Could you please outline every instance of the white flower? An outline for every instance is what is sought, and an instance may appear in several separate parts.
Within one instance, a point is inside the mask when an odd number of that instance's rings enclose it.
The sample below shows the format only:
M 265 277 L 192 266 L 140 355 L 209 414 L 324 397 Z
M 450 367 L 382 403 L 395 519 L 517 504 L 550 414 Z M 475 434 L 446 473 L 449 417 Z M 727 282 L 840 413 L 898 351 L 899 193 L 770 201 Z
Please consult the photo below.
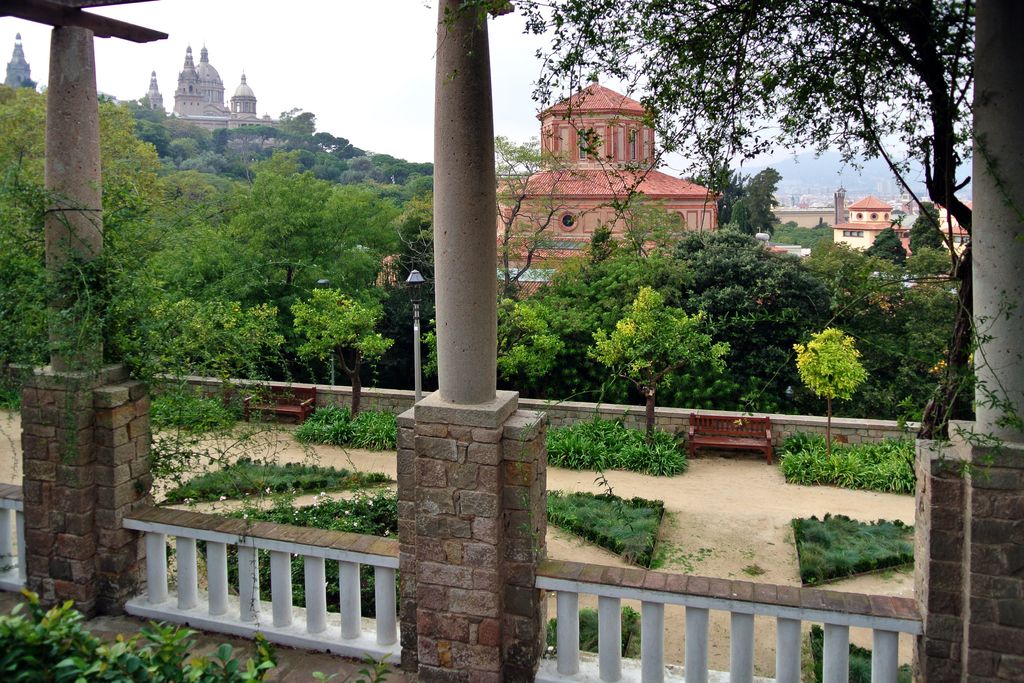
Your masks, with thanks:
M 226 496 L 225 495 L 221 495 L 219 498 L 219 501 L 224 501 L 226 500 Z
M 271 492 L 271 488 L 269 487 L 267 487 L 265 491 L 266 491 L 267 494 L 270 494 Z
M 247 520 L 248 518 L 248 514 L 246 513 L 243 514 L 243 519 Z

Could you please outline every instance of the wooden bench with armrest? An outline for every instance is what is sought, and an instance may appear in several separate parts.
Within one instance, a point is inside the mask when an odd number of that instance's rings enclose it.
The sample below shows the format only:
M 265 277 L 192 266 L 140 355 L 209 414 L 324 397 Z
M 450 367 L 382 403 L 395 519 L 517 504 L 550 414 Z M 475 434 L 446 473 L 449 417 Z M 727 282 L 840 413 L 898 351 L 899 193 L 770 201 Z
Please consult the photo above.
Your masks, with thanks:
M 245 421 L 249 421 L 252 413 L 269 413 L 294 417 L 297 424 L 302 424 L 314 410 L 316 405 L 316 387 L 273 386 L 261 387 L 257 393 L 247 396 L 243 400 Z
M 691 413 L 689 417 L 688 450 L 690 457 L 694 456 L 697 447 L 728 449 L 756 450 L 765 454 L 768 465 L 772 464 L 773 453 L 771 423 L 770 417 L 762 417 L 732 416 Z

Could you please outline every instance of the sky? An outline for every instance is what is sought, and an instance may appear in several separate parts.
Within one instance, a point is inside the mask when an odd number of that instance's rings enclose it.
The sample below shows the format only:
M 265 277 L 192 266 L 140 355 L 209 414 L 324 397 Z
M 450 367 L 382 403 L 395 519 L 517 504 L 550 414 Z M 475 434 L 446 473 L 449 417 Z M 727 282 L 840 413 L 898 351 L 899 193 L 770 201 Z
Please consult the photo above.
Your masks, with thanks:
M 164 0 L 89 10 L 170 34 L 168 39 L 142 45 L 118 39 L 96 39 L 97 89 L 120 99 L 136 99 L 147 93 L 151 71 L 155 70 L 166 108 L 173 109 L 173 93 L 189 44 L 198 64 L 200 47 L 207 45 L 210 62 L 219 72 L 225 86 L 225 104 L 238 86 L 243 69 L 257 98 L 258 113 L 276 117 L 294 107 L 316 114 L 318 130 L 349 139 L 357 147 L 414 161 L 432 161 L 433 94 L 436 4 L 418 0 L 277 0 Z M 534 55 L 543 40 L 523 34 L 523 18 L 513 13 L 490 22 L 495 132 L 520 141 L 539 134 L 538 106 L 532 99 L 532 89 L 541 67 Z M 14 45 L 15 34 L 20 32 L 34 81 L 47 82 L 50 27 L 7 17 L 0 17 L 0 62 L 5 67 Z

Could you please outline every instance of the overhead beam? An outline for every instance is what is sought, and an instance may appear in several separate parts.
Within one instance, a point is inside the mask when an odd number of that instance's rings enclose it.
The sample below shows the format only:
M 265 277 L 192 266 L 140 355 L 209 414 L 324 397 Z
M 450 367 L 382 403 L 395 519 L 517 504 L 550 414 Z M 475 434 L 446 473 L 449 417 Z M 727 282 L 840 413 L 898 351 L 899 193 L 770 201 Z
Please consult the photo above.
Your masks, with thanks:
M 52 26 L 72 26 L 91 30 L 96 37 L 106 38 L 115 37 L 138 43 L 144 43 L 168 38 L 168 34 L 103 16 L 89 13 L 55 0 L 6 0 L 0 7 L 0 16 L 11 16 Z M 103 0 L 81 0 L 97 4 Z M 123 4 L 114 0 L 105 4 Z

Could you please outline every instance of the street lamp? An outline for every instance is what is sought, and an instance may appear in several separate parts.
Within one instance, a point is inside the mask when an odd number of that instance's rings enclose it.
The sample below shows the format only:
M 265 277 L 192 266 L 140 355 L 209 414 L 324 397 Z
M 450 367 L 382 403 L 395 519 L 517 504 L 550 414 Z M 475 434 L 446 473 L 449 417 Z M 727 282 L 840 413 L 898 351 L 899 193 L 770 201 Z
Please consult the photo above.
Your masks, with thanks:
M 335 359 L 333 351 L 330 355 L 330 382 L 331 386 L 335 386 Z M 320 289 L 326 289 L 330 288 L 331 284 L 330 280 L 326 279 L 318 279 L 315 286 Z
M 409 292 L 409 297 L 413 307 L 414 366 L 415 403 L 421 402 L 422 394 L 421 369 L 420 315 L 421 287 L 425 280 L 418 270 L 412 270 L 405 282 Z

